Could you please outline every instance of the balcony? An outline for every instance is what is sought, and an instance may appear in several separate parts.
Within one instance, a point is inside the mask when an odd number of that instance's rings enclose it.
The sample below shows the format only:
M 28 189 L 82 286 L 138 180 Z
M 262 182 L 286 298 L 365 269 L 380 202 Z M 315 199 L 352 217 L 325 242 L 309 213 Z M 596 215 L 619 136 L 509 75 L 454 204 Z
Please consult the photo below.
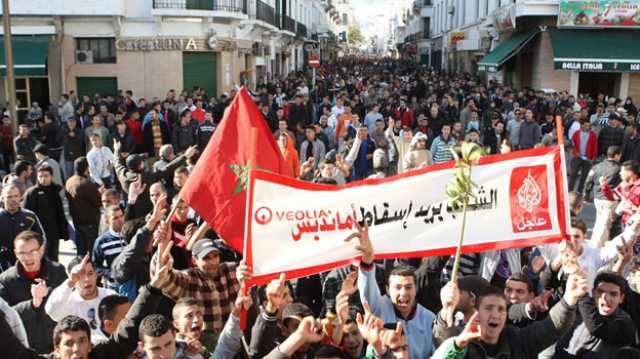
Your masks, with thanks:
M 153 5 L 152 14 L 158 16 L 178 16 L 227 17 L 241 19 L 247 19 L 247 4 L 248 0 L 153 0 Z
M 283 27 L 282 28 L 283 30 L 288 31 L 294 34 L 296 33 L 296 21 L 292 19 L 292 18 L 286 15 L 284 15 Z
M 297 25 L 297 29 L 296 33 L 298 37 L 302 38 L 306 38 L 307 36 L 307 28 L 304 24 L 297 22 L 296 25 Z
M 273 26 L 278 27 L 278 23 L 279 19 L 276 15 L 275 9 L 263 1 L 259 0 L 254 1 L 249 1 L 249 6 L 248 11 L 251 18 L 262 21 L 268 24 Z

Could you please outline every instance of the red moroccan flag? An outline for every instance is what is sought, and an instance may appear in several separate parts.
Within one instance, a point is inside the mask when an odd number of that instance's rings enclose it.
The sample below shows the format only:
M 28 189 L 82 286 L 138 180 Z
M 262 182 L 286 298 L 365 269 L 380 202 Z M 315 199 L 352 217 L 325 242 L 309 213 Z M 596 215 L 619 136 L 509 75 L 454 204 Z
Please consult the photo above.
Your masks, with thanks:
M 248 170 L 250 133 L 252 128 L 256 128 L 258 133 L 256 167 L 261 170 L 292 176 L 291 169 L 284 159 L 265 120 L 243 86 L 227 109 L 219 126 L 213 135 L 180 193 L 180 197 L 205 219 L 220 236 L 237 251 L 243 252 L 246 197 L 246 189 Z

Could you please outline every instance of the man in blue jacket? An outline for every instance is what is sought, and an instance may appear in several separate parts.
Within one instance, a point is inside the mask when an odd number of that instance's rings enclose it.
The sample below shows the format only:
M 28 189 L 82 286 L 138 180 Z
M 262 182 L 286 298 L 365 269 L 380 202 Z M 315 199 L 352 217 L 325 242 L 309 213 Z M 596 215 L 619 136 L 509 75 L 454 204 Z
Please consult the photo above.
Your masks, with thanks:
M 413 267 L 407 266 L 398 266 L 391 271 L 387 283 L 387 295 L 382 296 L 375 278 L 374 249 L 368 235 L 368 226 L 365 220 L 364 227 L 359 226 L 358 231 L 347 238 L 348 241 L 358 237 L 355 247 L 362 255 L 362 261 L 360 265 L 357 283 L 362 303 L 367 302 L 374 315 L 378 317 L 386 324 L 401 322 L 409 347 L 410 358 L 428 358 L 435 350 L 432 338 L 432 328 L 436 315 L 416 302 L 416 295 L 417 289 L 415 271 Z

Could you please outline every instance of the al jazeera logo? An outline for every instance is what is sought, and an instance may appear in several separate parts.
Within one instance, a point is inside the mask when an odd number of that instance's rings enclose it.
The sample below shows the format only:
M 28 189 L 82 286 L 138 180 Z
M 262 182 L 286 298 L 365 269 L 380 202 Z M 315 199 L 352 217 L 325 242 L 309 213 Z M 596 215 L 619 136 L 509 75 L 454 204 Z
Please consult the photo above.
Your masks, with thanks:
M 549 204 L 547 180 L 547 168 L 544 164 L 535 166 L 528 166 L 515 168 L 512 172 L 510 182 L 510 208 L 513 233 L 533 232 L 537 231 L 552 229 L 549 211 Z

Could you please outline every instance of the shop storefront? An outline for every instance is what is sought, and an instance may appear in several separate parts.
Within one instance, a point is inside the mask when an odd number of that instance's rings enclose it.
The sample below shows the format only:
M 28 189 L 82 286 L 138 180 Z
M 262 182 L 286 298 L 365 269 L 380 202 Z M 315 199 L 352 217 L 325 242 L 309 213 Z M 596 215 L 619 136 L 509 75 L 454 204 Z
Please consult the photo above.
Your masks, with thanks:
M 630 73 L 640 74 L 640 48 L 638 44 L 640 37 L 640 30 L 602 29 L 550 29 L 554 56 L 554 70 L 572 72 L 570 88 L 572 93 L 590 94 L 593 99 L 599 93 L 608 94 L 614 94 L 620 97 L 626 97 L 629 92 Z
M 49 104 L 51 100 L 50 95 L 50 83 L 47 62 L 49 47 L 49 36 L 45 35 L 20 35 L 12 37 L 12 42 L 14 66 L 16 97 L 20 111 L 27 111 L 33 102 L 38 102 L 42 108 Z M 2 92 L 0 96 L 4 99 L 8 98 L 7 88 L 6 67 L 4 47 L 0 47 L 0 75 L 2 78 Z M 0 41 L 4 40 L 0 35 Z
M 633 16 L 640 11 L 640 0 L 626 1 L 604 0 L 599 2 L 587 1 L 569 1 L 561 0 L 559 6 L 560 17 L 521 17 L 517 19 L 517 26 L 507 32 L 500 33 L 501 42 L 479 61 L 479 70 L 487 73 L 487 79 L 496 78 L 505 83 L 519 88 L 527 86 L 542 89 L 567 90 L 573 95 L 586 94 L 595 97 L 599 93 L 624 98 L 628 96 L 640 98 L 640 48 L 638 44 L 640 37 L 640 18 Z M 606 18 L 599 15 L 604 13 L 609 14 Z

